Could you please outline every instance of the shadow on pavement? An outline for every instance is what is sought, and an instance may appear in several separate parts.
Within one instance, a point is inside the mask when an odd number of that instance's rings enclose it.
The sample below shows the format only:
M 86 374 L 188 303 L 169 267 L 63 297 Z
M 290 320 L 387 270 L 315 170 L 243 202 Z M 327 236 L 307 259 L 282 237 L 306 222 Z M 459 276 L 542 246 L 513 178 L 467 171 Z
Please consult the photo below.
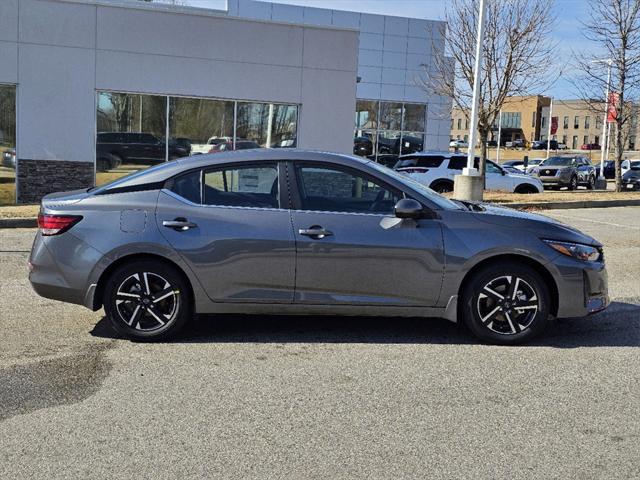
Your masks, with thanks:
M 477 340 L 462 327 L 442 319 L 370 317 L 322 316 L 206 315 L 196 317 L 177 338 L 170 341 L 180 343 L 360 343 L 383 344 L 477 344 Z M 631 347 L 640 346 L 640 305 L 632 303 L 614 302 L 606 311 L 580 319 L 552 321 L 544 333 L 526 346 L 531 347 L 539 346 L 562 348 L 593 347 Z M 90 333 L 94 336 L 104 338 L 119 338 L 118 334 L 112 329 L 107 318 L 103 317 Z

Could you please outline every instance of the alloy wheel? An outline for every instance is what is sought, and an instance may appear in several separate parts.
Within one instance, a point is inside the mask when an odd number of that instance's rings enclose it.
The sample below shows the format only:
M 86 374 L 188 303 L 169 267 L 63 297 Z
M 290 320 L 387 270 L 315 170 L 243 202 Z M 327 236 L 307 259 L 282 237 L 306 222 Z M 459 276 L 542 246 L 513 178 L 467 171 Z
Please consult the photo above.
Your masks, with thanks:
M 180 300 L 180 291 L 162 276 L 152 272 L 142 271 L 128 276 L 118 287 L 115 300 L 116 310 L 121 321 L 129 327 L 141 331 L 153 331 L 161 328 L 176 318 Z
M 515 276 L 500 276 L 490 281 L 483 287 L 478 295 L 476 307 L 480 319 L 486 328 L 501 335 L 515 335 L 529 328 L 534 320 L 539 308 L 539 296 L 533 287 L 521 277 Z

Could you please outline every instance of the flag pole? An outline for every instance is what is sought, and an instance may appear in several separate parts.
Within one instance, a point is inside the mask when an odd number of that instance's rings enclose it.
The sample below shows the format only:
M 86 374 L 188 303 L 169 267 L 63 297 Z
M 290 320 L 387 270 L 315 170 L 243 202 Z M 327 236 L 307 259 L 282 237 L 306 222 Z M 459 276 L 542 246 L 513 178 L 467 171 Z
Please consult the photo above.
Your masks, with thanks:
M 548 121 L 548 127 L 547 142 L 547 146 L 546 159 L 548 159 L 550 155 L 550 150 L 551 132 L 552 128 L 553 110 L 553 98 L 551 98 L 550 105 Z

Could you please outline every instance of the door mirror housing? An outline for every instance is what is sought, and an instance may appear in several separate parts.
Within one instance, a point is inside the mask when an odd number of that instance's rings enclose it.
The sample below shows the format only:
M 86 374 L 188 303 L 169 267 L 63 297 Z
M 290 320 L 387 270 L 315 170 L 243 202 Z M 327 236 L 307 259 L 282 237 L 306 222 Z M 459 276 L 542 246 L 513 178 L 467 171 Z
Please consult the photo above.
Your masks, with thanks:
M 418 219 L 424 217 L 424 209 L 422 205 L 417 201 L 413 199 L 409 198 L 404 198 L 397 202 L 394 208 L 394 213 L 397 218 L 406 219 Z

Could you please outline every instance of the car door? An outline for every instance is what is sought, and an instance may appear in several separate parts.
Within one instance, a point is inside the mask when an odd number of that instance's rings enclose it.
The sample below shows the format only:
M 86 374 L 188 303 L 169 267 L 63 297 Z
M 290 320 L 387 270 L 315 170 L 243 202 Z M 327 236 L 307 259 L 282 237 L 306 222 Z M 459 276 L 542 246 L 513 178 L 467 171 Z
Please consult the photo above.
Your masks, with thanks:
M 292 171 L 292 196 L 294 204 L 292 219 L 297 248 L 295 302 L 310 304 L 375 305 L 434 306 L 438 299 L 443 275 L 443 244 L 440 224 L 436 220 L 400 221 L 393 216 L 394 205 L 405 194 L 372 174 L 335 164 L 294 162 L 288 166 Z
M 514 187 L 512 177 L 503 174 L 502 168 L 487 160 L 486 165 L 486 188 L 489 190 L 512 191 Z
M 167 189 L 161 190 L 156 213 L 158 227 L 166 239 L 190 266 L 211 300 L 218 302 L 292 303 L 295 275 L 295 244 L 288 205 L 288 196 L 279 164 L 275 162 L 244 163 L 228 164 L 186 173 L 174 179 Z

